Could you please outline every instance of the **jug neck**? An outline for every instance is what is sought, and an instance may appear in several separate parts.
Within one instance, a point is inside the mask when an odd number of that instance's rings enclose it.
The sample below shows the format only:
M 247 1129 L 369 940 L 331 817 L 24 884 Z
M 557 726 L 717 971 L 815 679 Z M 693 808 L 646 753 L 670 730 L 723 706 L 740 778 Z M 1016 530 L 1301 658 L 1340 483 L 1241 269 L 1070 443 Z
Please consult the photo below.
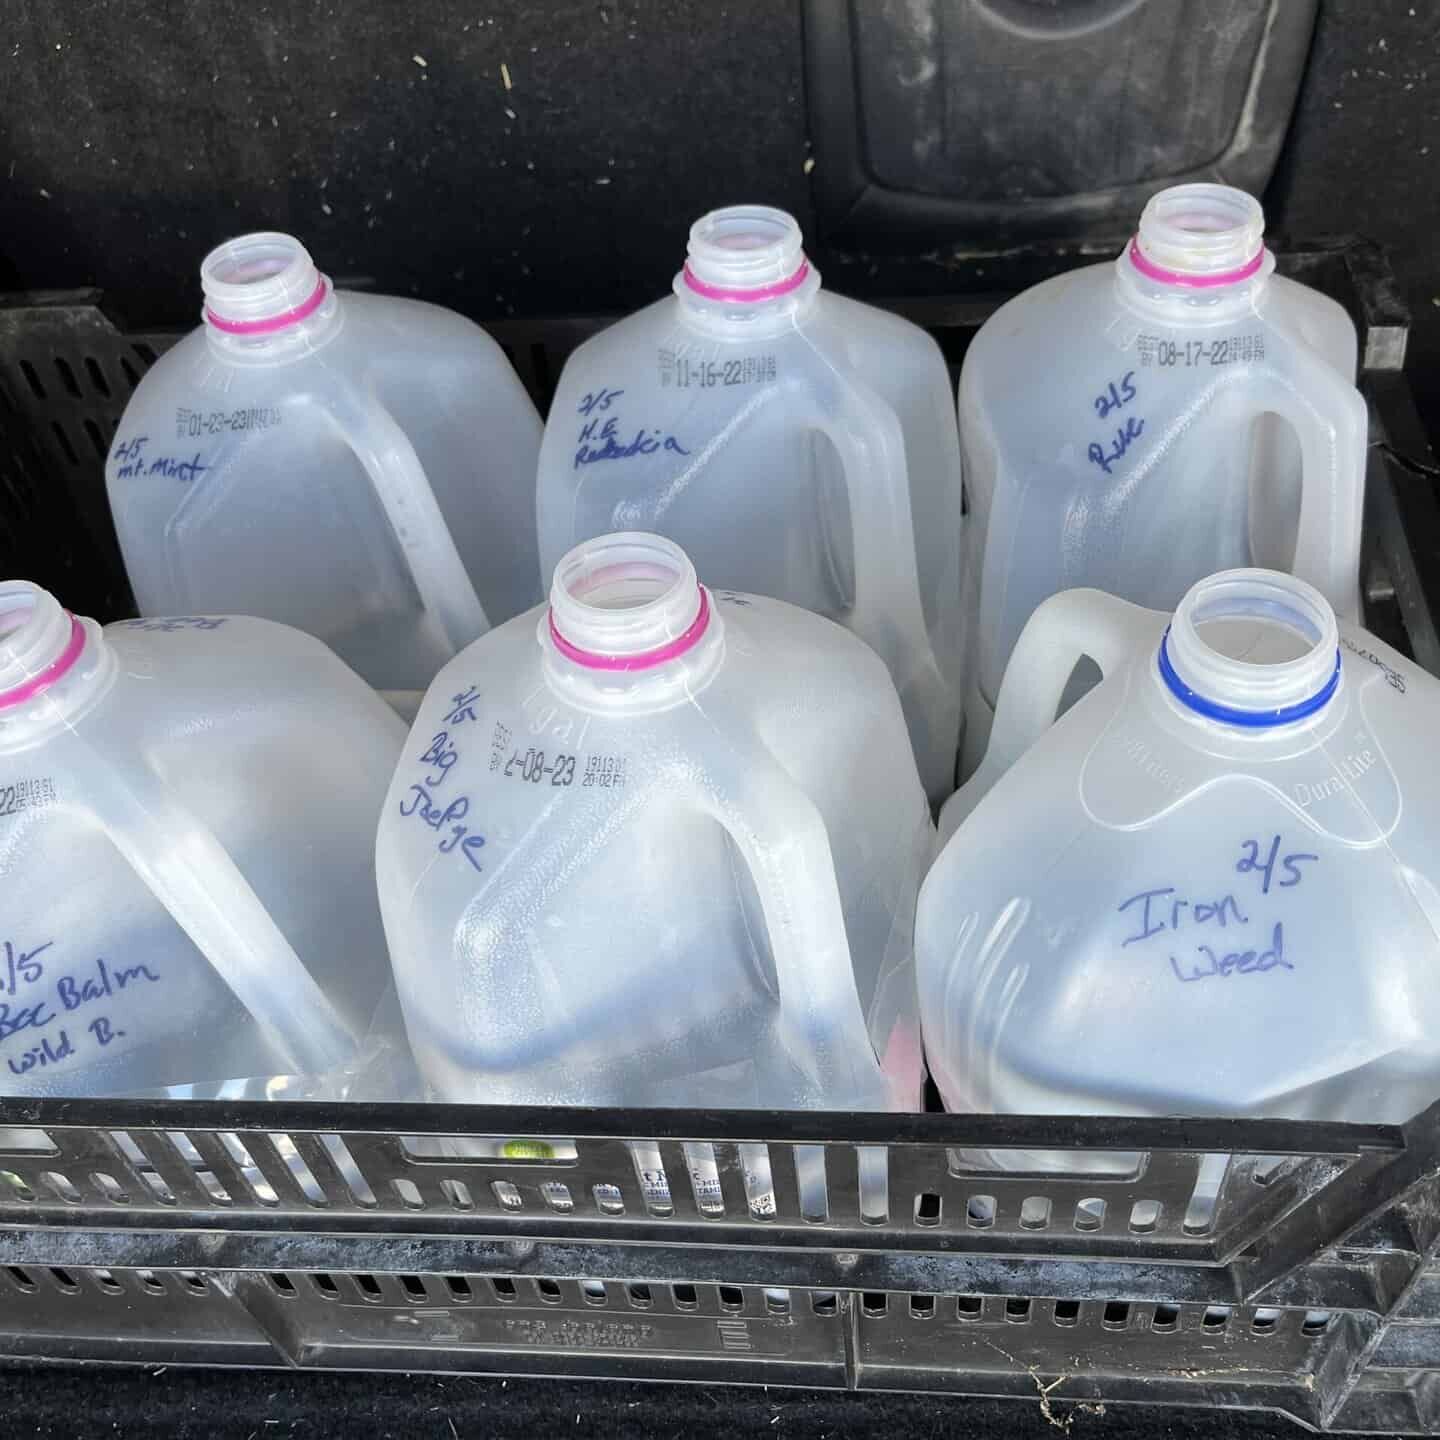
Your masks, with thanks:
M 340 329 L 342 306 L 327 277 L 319 273 L 306 249 L 294 237 L 274 232 L 261 232 L 231 239 L 211 252 L 200 266 L 205 305 L 202 314 L 210 346 L 231 360 L 273 363 L 309 353 Z
M 48 592 L 28 581 L 0 582 L 0 749 L 17 748 L 74 719 L 102 693 L 115 673 L 114 657 L 97 623 L 72 615 Z
M 709 332 L 745 338 L 776 328 L 789 328 L 810 308 L 821 288 L 820 274 L 805 257 L 799 223 L 786 212 L 770 207 L 746 205 L 722 208 L 706 214 L 690 228 L 685 264 L 675 278 L 673 287 L 685 320 Z
M 643 532 L 621 532 L 582 543 L 564 556 L 555 569 L 548 608 L 538 624 L 544 672 L 551 689 L 568 701 L 586 709 L 631 713 L 662 710 L 692 698 L 713 676 L 723 655 L 723 623 L 682 548 L 665 538 Z
M 1200 183 L 1175 186 L 1157 193 L 1146 205 L 1136 234 L 1115 263 L 1117 293 L 1126 305 L 1171 324 L 1192 324 L 1227 318 L 1256 306 L 1274 268 L 1274 259 L 1263 243 L 1264 215 L 1258 201 L 1244 191 L 1222 185 Z
M 1230 733 L 1261 737 L 1292 734 L 1319 721 L 1331 707 L 1343 684 L 1338 628 L 1333 610 L 1317 590 L 1294 577 L 1262 569 L 1239 569 L 1217 573 L 1197 583 L 1183 598 L 1161 640 L 1153 674 L 1169 705 L 1188 720 L 1224 726 Z

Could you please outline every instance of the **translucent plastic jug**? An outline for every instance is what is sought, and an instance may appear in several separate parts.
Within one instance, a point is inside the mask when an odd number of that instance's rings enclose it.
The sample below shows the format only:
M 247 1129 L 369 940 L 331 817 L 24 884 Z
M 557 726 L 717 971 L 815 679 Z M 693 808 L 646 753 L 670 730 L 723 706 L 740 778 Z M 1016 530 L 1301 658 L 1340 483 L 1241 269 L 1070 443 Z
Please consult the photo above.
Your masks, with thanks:
M 474 324 L 447 310 L 408 299 L 336 292 L 297 240 L 277 233 L 235 238 L 211 253 L 203 263 L 204 324 L 155 363 L 125 411 L 107 462 L 107 486 L 124 557 L 142 614 L 233 613 L 257 615 L 293 625 L 321 638 L 376 689 L 421 692 L 445 661 L 488 628 L 539 601 L 532 493 L 541 426 L 533 405 L 499 346 Z
M 373 878 L 373 830 L 405 727 L 382 701 L 317 640 L 263 620 L 196 616 L 122 622 L 104 629 L 64 611 L 50 594 L 24 582 L 3 582 L 0 593 L 0 1094 L 268 1094 L 272 1077 L 326 1078 L 349 1062 L 388 980 L 388 966 Z
M 792 216 L 763 206 L 738 206 L 709 213 L 694 225 L 674 293 L 602 332 L 573 353 L 561 377 L 542 446 L 538 492 L 540 555 L 544 580 L 574 544 L 612 531 L 640 529 L 662 533 L 683 545 L 709 583 L 779 598 L 837 620 L 870 644 L 885 661 L 899 690 L 924 785 L 936 800 L 953 790 L 962 696 L 960 599 L 961 509 L 958 439 L 948 373 L 934 340 L 908 321 L 823 291 Z
M 425 697 L 386 802 L 376 850 L 381 903 L 411 1047 L 435 1094 L 449 1102 L 753 1107 L 918 1108 L 922 1077 L 911 948 L 914 895 L 934 835 L 893 687 L 876 655 L 836 625 L 776 600 L 701 587 L 683 550 L 654 534 L 617 534 L 577 547 L 558 565 L 549 605 L 500 627 L 448 664 Z
M 1316 589 L 1278 572 L 1244 568 L 1195 584 L 1171 618 L 1087 589 L 1063 593 L 1039 607 L 1024 631 L 1005 675 L 986 762 L 945 808 L 941 833 L 951 835 L 923 885 L 917 916 L 917 962 L 928 1059 L 947 1106 L 966 1111 L 1110 1114 L 1205 1114 L 1401 1122 L 1440 1095 L 1440 888 L 1440 775 L 1432 750 L 1440 715 L 1440 684 L 1365 630 L 1340 622 Z M 1082 654 L 1096 662 L 1105 679 L 1051 726 L 1062 691 Z M 1025 1169 L 1026 1158 L 1013 1152 L 1002 1164 Z
M 1005 304 L 982 328 L 967 353 L 960 385 L 960 420 L 969 503 L 967 581 L 978 586 L 978 651 L 966 702 L 965 773 L 981 758 L 1004 666 L 1025 622 L 1041 600 L 1066 588 L 1091 586 L 1145 606 L 1171 611 L 1191 584 L 1220 569 L 1255 564 L 1286 570 L 1316 585 L 1341 615 L 1358 620 L 1358 567 L 1367 429 L 1365 404 L 1354 386 L 1357 336 L 1339 304 L 1274 272 L 1274 260 L 1263 244 L 1264 215 L 1255 199 L 1230 187 L 1197 183 L 1164 190 L 1147 204 L 1136 237 L 1117 260 L 1052 278 Z

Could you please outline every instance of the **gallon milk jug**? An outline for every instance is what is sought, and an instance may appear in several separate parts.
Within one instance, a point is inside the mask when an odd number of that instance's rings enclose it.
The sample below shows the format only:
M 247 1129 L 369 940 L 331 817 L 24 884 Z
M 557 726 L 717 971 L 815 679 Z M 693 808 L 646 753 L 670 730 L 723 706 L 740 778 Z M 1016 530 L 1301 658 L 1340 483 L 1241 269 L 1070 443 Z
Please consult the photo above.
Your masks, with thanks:
M 1007 303 L 985 324 L 968 351 L 960 384 L 960 417 L 969 501 L 967 581 L 978 588 L 978 647 L 966 703 L 965 772 L 979 762 L 1005 663 L 1028 617 L 1046 596 L 1087 585 L 1168 612 L 1193 582 L 1222 568 L 1254 564 L 1290 571 L 1315 585 L 1344 617 L 1358 619 L 1358 565 L 1367 428 L 1365 406 L 1354 386 L 1357 337 L 1339 304 L 1273 272 L 1260 204 L 1238 189 L 1194 183 L 1164 190 L 1147 204 L 1136 237 L 1117 260 L 1052 278 Z
M 477 326 L 450 311 L 411 300 L 335 291 L 297 240 L 281 234 L 252 234 L 218 247 L 203 262 L 204 324 L 157 361 L 126 409 L 107 463 L 107 488 L 123 553 L 142 614 L 244 613 L 286 622 L 321 638 L 376 689 L 421 692 L 445 661 L 488 628 L 538 601 L 532 488 L 541 427 L 532 403 L 499 347 Z
M 263 620 L 196 616 L 124 622 L 105 628 L 71 615 L 36 585 L 0 582 L 0 1070 L 0 1094 L 213 1094 L 274 1076 L 324 1076 L 351 1059 L 388 980 L 388 967 L 373 880 L 372 833 L 405 730 L 393 712 L 324 646 L 302 633 Z
M 1001 686 L 990 749 L 979 772 L 947 805 L 942 827 L 951 834 L 922 889 L 917 918 L 917 962 L 928 1060 L 947 1106 L 962 1111 L 1250 1116 L 1398 1123 L 1440 1096 L 1440 776 L 1432 746 L 1440 719 L 1440 684 L 1366 631 L 1341 621 L 1317 589 L 1280 572 L 1240 568 L 1202 580 L 1184 596 L 1172 619 L 1089 589 L 1064 592 L 1039 607 L 1022 634 Z M 1097 663 L 1104 681 L 1052 725 L 1063 688 L 1082 654 Z
M 540 556 L 545 581 L 572 545 L 612 531 L 644 528 L 679 541 L 709 583 L 779 598 L 837 620 L 870 644 L 886 663 L 898 688 L 924 784 L 937 801 L 953 791 L 961 700 L 960 545 L 961 509 L 958 440 L 947 370 L 936 344 L 918 327 L 885 312 L 824 292 L 792 216 L 763 206 L 738 206 L 709 213 L 691 228 L 687 260 L 674 282 L 674 293 L 613 326 L 578 348 L 564 369 L 545 430 L 538 485 Z
M 933 833 L 893 687 L 875 654 L 835 624 L 776 600 L 700 586 L 687 555 L 667 538 L 629 532 L 576 546 L 557 566 L 549 605 L 500 627 L 447 664 L 426 695 L 387 797 L 376 848 L 381 905 L 412 1050 L 438 1098 L 464 1103 L 917 1109 L 922 1081 L 911 942 L 914 897 Z

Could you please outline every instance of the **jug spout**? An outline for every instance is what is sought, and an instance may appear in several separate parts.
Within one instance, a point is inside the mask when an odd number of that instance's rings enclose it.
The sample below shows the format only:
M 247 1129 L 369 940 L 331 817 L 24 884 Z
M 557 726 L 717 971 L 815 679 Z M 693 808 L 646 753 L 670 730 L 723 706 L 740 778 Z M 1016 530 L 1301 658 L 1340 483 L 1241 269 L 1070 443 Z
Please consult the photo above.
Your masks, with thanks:
M 98 681 L 113 673 L 113 658 L 98 626 L 64 610 L 54 596 L 34 583 L 18 581 L 0 581 L 0 742 L 22 733 L 31 736 L 43 703 L 43 716 L 54 718 L 57 702 L 69 717 L 81 695 L 95 693 Z
M 253 347 L 283 333 L 290 339 L 297 328 L 309 322 L 309 330 L 334 318 L 339 306 L 328 278 L 319 272 L 305 247 L 295 238 L 279 232 L 259 232 L 233 238 L 210 252 L 200 266 L 204 299 L 203 320 L 212 339 L 228 347 L 238 344 Z
M 1335 613 L 1317 589 L 1294 577 L 1262 569 L 1239 569 L 1218 573 L 1195 584 L 1183 598 L 1160 643 L 1157 668 L 1161 681 L 1178 704 L 1203 718 L 1255 730 L 1298 723 L 1326 708 L 1341 683 L 1339 636 Z
M 653 709 L 691 696 L 710 676 L 723 650 L 723 623 L 685 551 L 671 540 L 645 532 L 620 532 L 582 543 L 563 556 L 555 571 L 548 610 L 541 619 L 539 636 L 548 680 L 557 691 L 578 703 L 596 703 Z
M 804 255 L 801 229 L 795 218 L 782 210 L 760 205 L 737 205 L 711 211 L 692 224 L 687 245 L 687 258 L 673 285 L 686 312 L 748 322 L 773 313 L 789 313 L 799 304 L 809 300 L 820 289 L 820 276 Z

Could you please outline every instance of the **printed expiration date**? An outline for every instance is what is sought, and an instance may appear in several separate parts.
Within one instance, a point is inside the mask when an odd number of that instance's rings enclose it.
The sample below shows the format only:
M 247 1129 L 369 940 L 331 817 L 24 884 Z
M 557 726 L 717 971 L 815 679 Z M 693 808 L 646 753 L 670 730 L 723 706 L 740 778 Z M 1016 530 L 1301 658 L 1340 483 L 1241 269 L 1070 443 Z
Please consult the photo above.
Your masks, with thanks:
M 1203 340 L 1194 339 L 1179 341 L 1153 334 L 1140 334 L 1135 341 L 1142 368 L 1176 368 L 1215 367 L 1259 361 L 1265 358 L 1264 336 L 1260 334 L 1246 334 Z
M 663 348 L 659 353 L 659 374 L 661 387 L 690 388 L 721 388 L 776 381 L 778 372 L 775 355 L 750 356 L 725 360 L 706 360 Z
M 44 808 L 56 803 L 57 795 L 53 779 L 49 777 L 26 779 L 10 783 L 0 783 L 0 817 L 16 814 L 26 810 Z

